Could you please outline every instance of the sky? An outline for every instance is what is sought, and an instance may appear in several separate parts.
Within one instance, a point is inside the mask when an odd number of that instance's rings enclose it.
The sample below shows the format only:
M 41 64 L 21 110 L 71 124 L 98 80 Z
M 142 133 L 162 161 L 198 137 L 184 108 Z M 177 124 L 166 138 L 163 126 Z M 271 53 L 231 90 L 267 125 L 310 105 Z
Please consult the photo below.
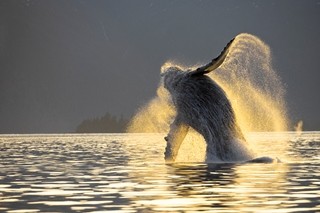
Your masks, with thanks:
M 273 65 L 285 86 L 289 117 L 293 124 L 303 119 L 305 130 L 320 130 L 320 75 L 319 64 L 320 32 L 320 0 L 270 0 L 266 1 L 242 0 L 140 0 L 136 1 L 128 0 L 71 0 L 67 1 L 59 0 L 0 0 L 0 133 L 59 133 L 74 132 L 77 125 L 85 119 L 102 116 L 106 113 L 129 118 L 139 107 L 155 95 L 158 84 L 161 64 L 169 60 L 174 60 L 188 65 L 206 63 L 218 54 L 228 41 L 240 33 L 249 33 L 257 36 L 270 46 L 273 58 Z

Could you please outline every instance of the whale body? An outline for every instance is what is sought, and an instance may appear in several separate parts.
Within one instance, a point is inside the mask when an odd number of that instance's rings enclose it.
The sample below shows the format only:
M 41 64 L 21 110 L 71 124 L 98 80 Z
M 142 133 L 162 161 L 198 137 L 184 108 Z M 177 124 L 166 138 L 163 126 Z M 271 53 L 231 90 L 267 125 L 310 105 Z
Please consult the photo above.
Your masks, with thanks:
M 192 128 L 203 136 L 207 144 L 206 153 L 206 161 L 246 161 L 254 158 L 247 147 L 245 138 L 236 120 L 235 114 L 228 98 L 223 89 L 212 79 L 206 75 L 208 73 L 219 67 L 225 59 L 233 40 L 231 40 L 224 49 L 219 56 L 206 65 L 193 70 L 183 70 L 176 66 L 167 67 L 161 75 L 164 88 L 169 91 L 173 105 L 177 111 L 176 116 L 170 126 L 170 130 L 166 138 L 167 144 L 165 152 L 165 160 L 168 162 L 174 162 L 179 150 L 179 148 L 190 128 Z

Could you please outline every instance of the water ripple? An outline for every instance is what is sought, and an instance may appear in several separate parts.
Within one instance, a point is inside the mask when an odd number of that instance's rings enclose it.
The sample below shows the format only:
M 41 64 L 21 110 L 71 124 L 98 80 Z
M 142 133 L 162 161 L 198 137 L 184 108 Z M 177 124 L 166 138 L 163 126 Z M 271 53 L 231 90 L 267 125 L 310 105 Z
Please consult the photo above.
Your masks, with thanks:
M 320 146 L 320 133 L 304 133 L 298 136 L 292 133 L 283 133 L 279 136 L 269 133 L 251 135 L 259 149 L 264 151 L 267 155 L 279 157 L 284 163 L 266 164 L 213 164 L 184 162 L 168 165 L 163 162 L 163 152 L 165 144 L 162 139 L 162 135 L 137 134 L 123 135 L 104 134 L 92 135 L 28 135 L 0 136 L 0 211 L 7 212 L 148 212 L 185 212 L 200 211 L 233 212 L 315 212 L 320 211 L 320 160 L 319 156 Z

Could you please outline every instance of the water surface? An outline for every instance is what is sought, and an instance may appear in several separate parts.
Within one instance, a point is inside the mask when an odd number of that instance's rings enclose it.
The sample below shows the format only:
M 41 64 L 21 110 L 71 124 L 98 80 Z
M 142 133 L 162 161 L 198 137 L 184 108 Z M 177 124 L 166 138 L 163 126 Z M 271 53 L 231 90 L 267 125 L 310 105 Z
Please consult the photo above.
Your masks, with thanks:
M 216 163 L 205 163 L 183 162 L 166 165 L 163 159 L 163 152 L 166 145 L 162 134 L 99 134 L 77 135 L 0 135 L 0 212 L 155 212 L 192 212 L 196 211 L 213 212 L 320 212 L 320 132 L 304 132 L 300 135 L 293 133 L 253 133 L 249 135 L 252 147 L 257 151 L 259 156 L 278 157 L 283 162 L 270 164 Z M 197 152 L 197 146 L 193 144 L 191 152 Z

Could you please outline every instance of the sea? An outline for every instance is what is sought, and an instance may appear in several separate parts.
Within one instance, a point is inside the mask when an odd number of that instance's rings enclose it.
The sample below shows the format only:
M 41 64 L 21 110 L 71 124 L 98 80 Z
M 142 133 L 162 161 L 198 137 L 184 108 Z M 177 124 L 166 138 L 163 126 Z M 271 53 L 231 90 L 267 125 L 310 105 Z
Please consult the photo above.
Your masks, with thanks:
M 320 212 L 320 132 L 260 132 L 248 134 L 250 145 L 258 156 L 268 156 L 278 160 L 272 163 L 216 162 L 206 163 L 193 157 L 186 158 L 182 157 L 193 152 L 190 156 L 203 155 L 197 145 L 197 141 L 179 153 L 180 161 L 167 165 L 164 160 L 164 154 L 165 145 L 164 134 L 62 134 L 0 135 L 0 212 L 16 213 L 21 212 L 122 212 L 229 212 Z

